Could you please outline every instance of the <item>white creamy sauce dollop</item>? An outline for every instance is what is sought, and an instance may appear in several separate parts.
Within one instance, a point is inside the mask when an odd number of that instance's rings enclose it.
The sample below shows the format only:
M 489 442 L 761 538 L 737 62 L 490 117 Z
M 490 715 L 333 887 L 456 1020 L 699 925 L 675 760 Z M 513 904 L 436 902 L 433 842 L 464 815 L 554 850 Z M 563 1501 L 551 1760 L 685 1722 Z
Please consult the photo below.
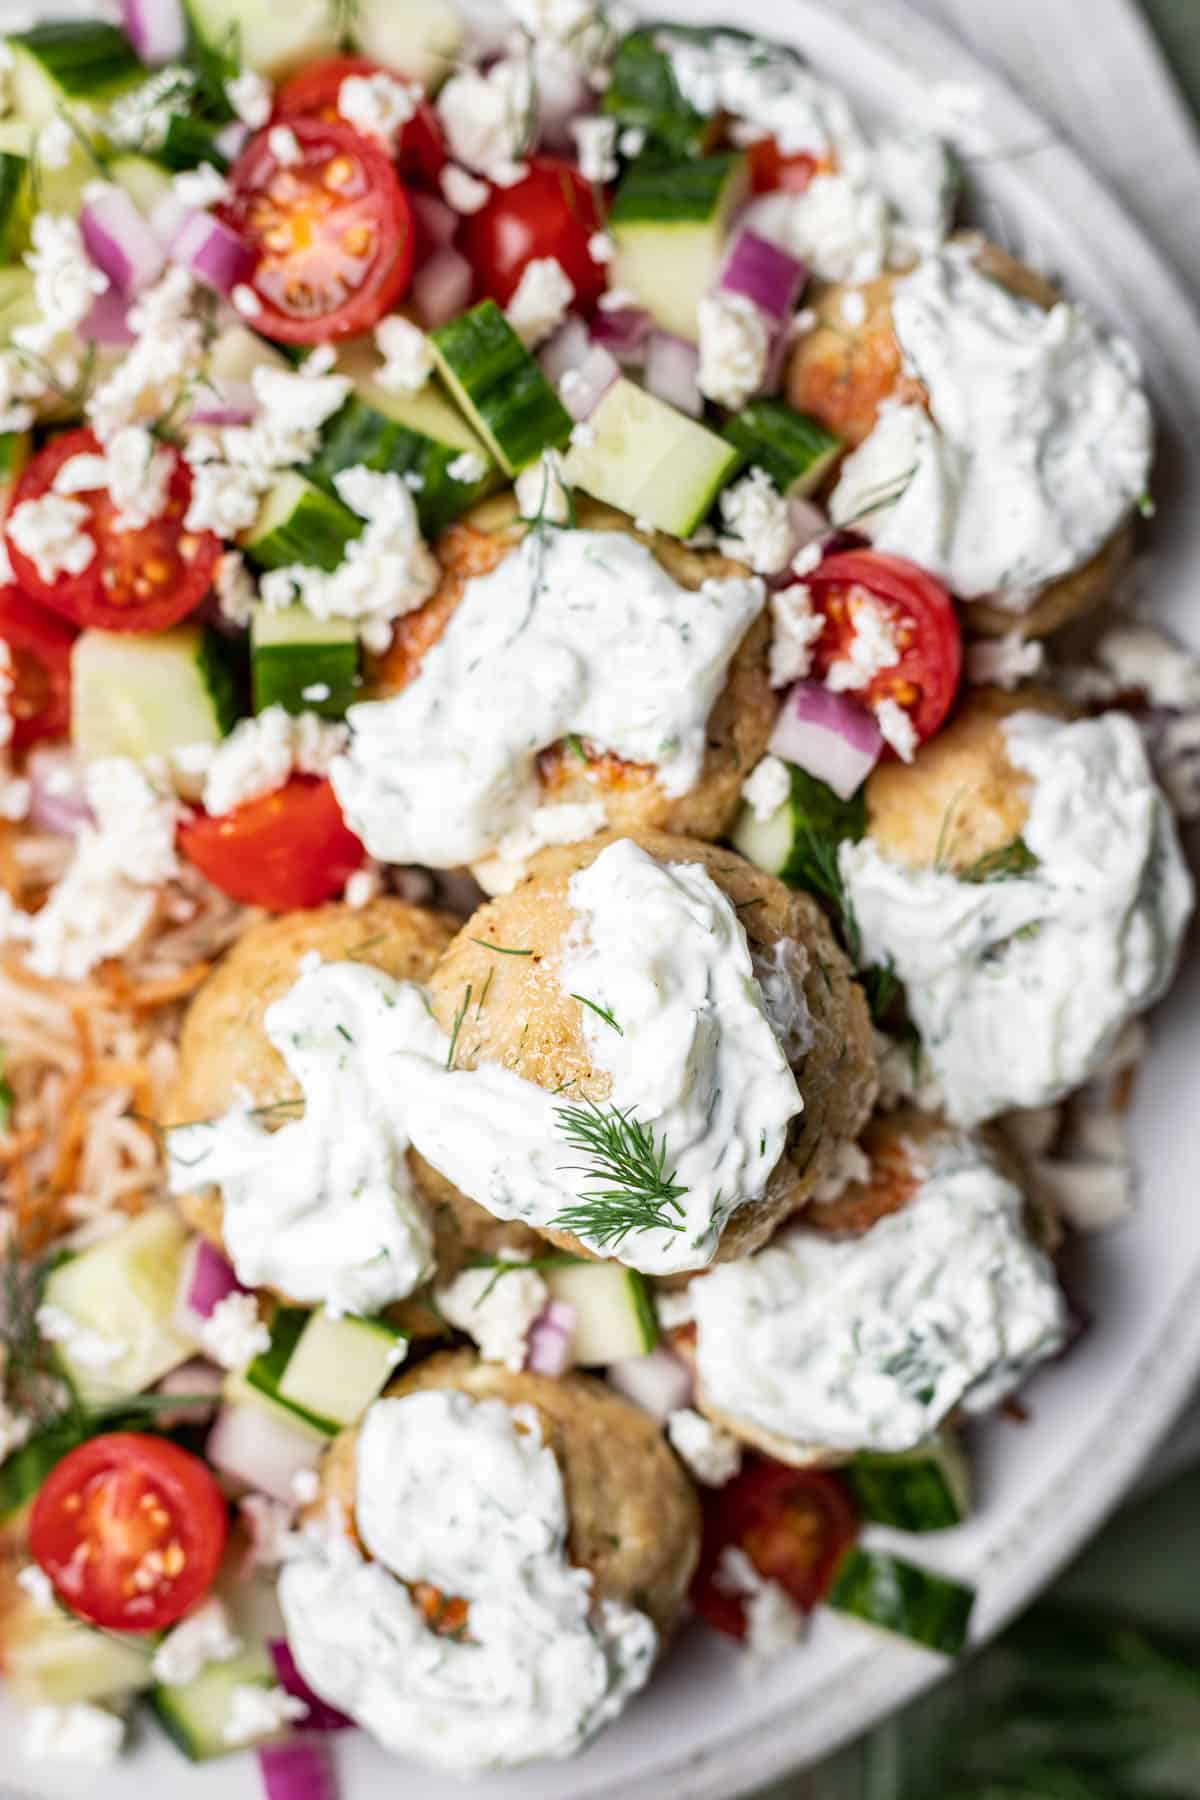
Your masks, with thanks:
M 952 1410 L 983 1411 L 993 1406 L 1066 1340 L 1067 1310 L 1051 1264 L 1024 1234 L 1022 1194 L 971 1136 L 946 1134 L 908 1204 L 858 1237 L 836 1240 L 799 1224 L 749 1259 L 722 1265 L 692 1285 L 700 1382 L 706 1399 L 724 1413 L 795 1442 L 838 1450 L 904 1451 L 927 1439 Z
M 356 1526 L 373 1563 L 361 1559 L 350 1540 L 313 1535 L 282 1571 L 278 1590 L 290 1645 L 306 1681 L 326 1701 L 347 1712 L 390 1751 L 457 1774 L 571 1754 L 620 1712 L 649 1675 L 658 1648 L 655 1627 L 644 1614 L 615 1602 L 593 1603 L 591 1574 L 567 1561 L 569 1518 L 561 1473 L 531 1408 L 433 1390 L 375 1402 L 364 1419 L 358 1445 Z M 426 1583 L 469 1605 L 463 1636 L 438 1636 L 427 1624 L 404 1583 Z
M 929 414 L 912 404 L 885 403 L 874 431 L 845 462 L 830 504 L 835 523 L 854 522 L 879 548 L 909 557 L 941 576 L 963 598 L 991 597 L 1020 610 L 1044 585 L 1086 563 L 1116 531 L 1147 487 L 1152 453 L 1152 421 L 1135 352 L 1125 339 L 1105 333 L 1086 311 L 1062 301 L 1047 311 L 1010 293 L 976 268 L 974 246 L 956 243 L 922 264 L 896 288 L 891 310 L 907 373 L 921 380 L 929 396 Z
M 1136 725 L 1119 712 L 1068 724 L 1036 713 L 1015 713 L 1004 723 L 1008 758 L 1032 779 L 1029 817 L 1021 837 L 1038 862 L 1028 874 L 972 883 L 935 869 L 914 870 L 890 861 L 870 839 L 840 849 L 841 869 L 861 935 L 863 965 L 891 960 L 907 991 L 909 1008 L 953 1121 L 978 1122 L 1011 1108 L 1043 1106 L 1082 1084 L 1103 1064 L 1130 1018 L 1156 1001 L 1170 983 L 1194 894 L 1166 801 L 1154 782 Z
M 417 678 L 398 695 L 350 708 L 351 744 L 331 774 L 345 814 L 372 854 L 386 861 L 452 868 L 486 858 L 507 834 L 525 825 L 539 806 L 538 753 L 573 733 L 629 761 L 656 764 L 660 785 L 670 796 L 689 792 L 702 772 L 707 720 L 738 644 L 765 601 L 762 583 L 754 578 L 713 579 L 693 593 L 674 581 L 643 544 L 618 532 L 534 528 L 492 572 L 469 580 L 441 639 L 427 652 Z

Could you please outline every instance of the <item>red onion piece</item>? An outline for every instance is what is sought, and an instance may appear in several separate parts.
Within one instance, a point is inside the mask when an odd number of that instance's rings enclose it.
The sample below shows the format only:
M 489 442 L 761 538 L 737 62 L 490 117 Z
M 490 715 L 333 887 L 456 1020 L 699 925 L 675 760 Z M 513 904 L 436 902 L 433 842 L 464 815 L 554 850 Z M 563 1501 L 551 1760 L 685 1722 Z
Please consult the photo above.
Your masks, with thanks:
M 470 263 L 458 252 L 447 245 L 436 250 L 415 277 L 411 289 L 411 298 L 422 324 L 428 329 L 433 329 L 449 320 L 465 308 L 469 301 L 474 278 Z
M 833 693 L 817 682 L 798 682 L 789 690 L 768 745 L 770 752 L 827 784 L 843 801 L 852 798 L 877 762 L 883 749 L 883 737 L 873 716 L 861 704 L 846 695 Z
M 696 346 L 668 332 L 654 330 L 648 338 L 645 360 L 645 384 L 650 392 L 692 418 L 701 417 L 703 402 L 698 385 L 699 353 Z
M 561 1377 L 570 1366 L 573 1339 L 576 1321 L 576 1309 L 567 1302 L 551 1301 L 530 1329 L 525 1367 L 531 1371 L 555 1378 Z
M 249 1291 L 240 1283 L 230 1262 L 206 1238 L 198 1238 L 191 1253 L 190 1268 L 186 1270 L 183 1291 L 188 1305 L 195 1314 L 204 1319 L 209 1318 L 219 1302 L 231 1293 Z
M 437 247 L 451 246 L 459 226 L 459 216 L 446 204 L 432 195 L 420 193 L 411 193 L 410 201 L 430 242 Z
M 84 824 L 95 823 L 86 795 L 82 769 L 71 750 L 62 748 L 35 749 L 29 756 L 26 771 L 30 784 L 30 822 L 38 830 L 55 835 L 75 836 Z
M 734 240 L 719 280 L 719 287 L 724 291 L 743 295 L 754 303 L 777 328 L 790 318 L 808 280 L 807 266 L 772 242 L 744 228 Z
M 248 280 L 255 266 L 255 254 L 232 228 L 212 214 L 204 211 L 187 212 L 171 241 L 169 253 L 172 260 L 188 268 L 197 278 L 227 297 L 236 286 Z
M 593 346 L 580 366 L 567 370 L 558 384 L 560 397 L 566 411 L 577 422 L 589 419 L 601 400 L 621 374 L 620 366 L 609 352 L 598 346 Z
M 609 1383 L 628 1399 L 658 1420 L 665 1421 L 671 1412 L 690 1404 L 694 1390 L 694 1376 L 688 1365 L 664 1344 L 646 1354 L 622 1360 L 611 1365 L 607 1371 Z
M 136 341 L 127 321 L 128 301 L 111 283 L 106 290 L 95 298 L 89 311 L 79 328 L 80 335 L 84 341 L 112 347 L 125 347 Z
M 160 241 L 127 192 L 115 184 L 104 184 L 82 207 L 79 223 L 84 244 L 90 258 L 120 294 L 127 298 L 149 285 L 162 269 L 165 259 Z
M 213 138 L 213 144 L 218 153 L 229 162 L 235 161 L 245 144 L 250 134 L 250 128 L 240 120 L 233 120 L 219 131 Z
M 592 341 L 586 324 L 577 314 L 569 314 L 563 323 L 538 353 L 537 360 L 548 381 L 556 387 L 568 370 L 577 368 L 584 362 L 592 347 Z
M 122 25 L 140 60 L 150 66 L 159 66 L 181 58 L 186 51 L 188 40 L 187 22 L 181 0 L 122 0 Z
M 252 387 L 245 383 L 220 381 L 208 381 L 196 391 L 196 401 L 189 414 L 189 422 L 199 425 L 223 426 L 247 424 L 254 418 L 257 408 L 257 399 Z
M 643 361 L 653 324 L 650 313 L 634 308 L 622 308 L 614 311 L 598 310 L 591 322 L 592 340 L 606 349 L 623 365 L 637 365 Z
M 166 1395 L 212 1395 L 211 1405 L 183 1405 L 176 1411 L 164 1410 L 155 1413 L 155 1425 L 168 1430 L 184 1424 L 205 1424 L 213 1418 L 220 1403 L 225 1371 L 206 1359 L 193 1358 L 171 1371 L 156 1384 L 155 1392 Z
M 282 1414 L 254 1404 L 227 1402 L 221 1408 L 204 1447 L 206 1459 L 219 1471 L 255 1490 L 294 1506 L 293 1480 L 300 1472 L 315 1469 L 323 1453 L 323 1443 L 301 1425 L 293 1426 Z
M 322 1738 L 304 1736 L 280 1743 L 259 1745 L 257 1754 L 266 1800 L 338 1800 L 338 1785 L 328 1749 Z
M 322 1700 L 307 1684 L 297 1665 L 289 1644 L 283 1639 L 272 1639 L 268 1645 L 279 1683 L 287 1692 L 305 1703 L 309 1709 L 305 1724 L 311 1730 L 322 1732 L 355 1728 L 355 1721 Z

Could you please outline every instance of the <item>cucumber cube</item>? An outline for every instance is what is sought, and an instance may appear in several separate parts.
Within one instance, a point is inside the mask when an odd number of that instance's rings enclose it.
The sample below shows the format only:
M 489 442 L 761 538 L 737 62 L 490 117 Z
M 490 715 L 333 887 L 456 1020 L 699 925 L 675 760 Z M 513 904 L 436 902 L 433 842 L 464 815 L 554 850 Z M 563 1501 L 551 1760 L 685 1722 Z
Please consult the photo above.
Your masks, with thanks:
M 351 41 L 358 52 L 397 70 L 429 90 L 447 78 L 463 38 L 463 19 L 453 0 L 357 0 L 348 21 Z
M 407 1338 L 384 1323 L 356 1318 L 330 1319 L 322 1310 L 311 1314 L 279 1381 L 278 1398 L 343 1427 L 359 1420 L 382 1390 L 396 1364 L 402 1360 L 407 1349 Z
M 656 1317 L 645 1279 L 640 1273 L 610 1260 L 552 1266 L 541 1272 L 552 1297 L 574 1307 L 576 1318 L 572 1347 L 573 1362 L 581 1366 L 599 1366 L 646 1353 L 654 1347 L 658 1336 Z
M 256 604 L 252 615 L 250 635 L 253 703 L 256 713 L 278 704 L 291 713 L 310 711 L 330 719 L 341 719 L 354 698 L 358 680 L 359 652 L 357 626 L 350 619 L 319 619 L 299 605 L 273 611 Z
M 150 1686 L 153 1644 L 143 1637 L 94 1630 L 65 1612 L 44 1610 L 24 1598 L 7 1613 L 4 1629 L 5 1646 L 4 1675 L 18 1699 L 28 1705 L 64 1705 L 113 1699 Z
M 360 535 L 365 522 L 339 500 L 294 471 L 283 474 L 265 496 L 254 525 L 241 536 L 240 543 L 250 561 L 262 570 L 301 564 L 332 572 L 344 561 L 347 544 Z
M 68 19 L 47 21 L 6 39 L 12 62 L 9 85 L 13 112 L 22 120 L 37 128 L 47 123 L 72 103 L 94 104 L 106 100 L 145 79 L 147 73 L 124 34 L 112 24 Z
M 85 630 L 72 647 L 72 743 L 86 762 L 116 755 L 141 760 L 191 745 L 216 745 L 231 727 L 236 713 L 234 689 L 225 646 L 214 632 L 188 624 L 155 636 Z
M 610 273 L 613 287 L 629 292 L 665 329 L 693 342 L 698 339 L 698 302 L 715 286 L 726 249 L 732 216 L 746 196 L 749 169 L 744 155 L 726 154 L 692 161 L 668 162 L 647 155 L 627 171 L 615 198 L 607 226 L 617 246 Z
M 246 1741 L 230 1742 L 225 1735 L 233 1715 L 235 1689 L 245 1686 L 272 1688 L 278 1684 L 273 1660 L 265 1646 L 256 1646 L 227 1661 L 208 1665 L 192 1681 L 178 1685 L 158 1684 L 148 1695 L 149 1703 L 163 1728 L 190 1761 L 206 1761 L 246 1747 Z M 265 1742 L 286 1735 L 286 1728 L 265 1734 L 252 1742 Z
M 291 0 L 283 8 L 267 0 L 184 0 L 196 35 L 205 46 L 218 52 L 235 43 L 238 63 L 275 79 L 317 59 L 335 53 L 340 43 L 341 9 L 336 0 Z M 413 0 L 401 0 L 400 11 L 406 10 Z
M 687 537 L 710 510 L 714 498 L 739 460 L 739 450 L 623 376 L 611 386 L 590 418 L 590 441 L 573 445 L 564 463 L 567 483 L 674 536 Z
M 493 300 L 487 300 L 429 334 L 439 371 L 467 417 L 504 470 L 512 476 L 536 460 L 544 449 L 561 447 L 571 434 L 572 421 L 541 369 Z

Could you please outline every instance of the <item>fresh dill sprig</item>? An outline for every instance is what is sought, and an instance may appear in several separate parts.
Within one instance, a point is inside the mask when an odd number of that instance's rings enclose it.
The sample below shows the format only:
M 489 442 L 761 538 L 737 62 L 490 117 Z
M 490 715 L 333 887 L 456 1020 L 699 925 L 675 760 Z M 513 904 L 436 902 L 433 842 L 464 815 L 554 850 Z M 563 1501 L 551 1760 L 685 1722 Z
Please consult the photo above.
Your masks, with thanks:
M 901 474 L 866 491 L 864 502 L 851 516 L 837 521 L 837 528 L 843 530 L 848 529 L 875 513 L 900 501 L 917 472 L 916 463 Z
M 675 1170 L 668 1171 L 666 1143 L 657 1143 L 653 1130 L 632 1116 L 632 1110 L 589 1103 L 555 1109 L 565 1141 L 587 1158 L 583 1164 L 563 1166 L 583 1173 L 590 1184 L 576 1204 L 561 1211 L 551 1222 L 599 1247 L 617 1248 L 630 1233 L 654 1229 L 683 1231 L 683 1210 L 679 1202 L 688 1189 L 675 1182 Z
M 482 1304 L 494 1290 L 498 1281 L 505 1275 L 519 1270 L 531 1270 L 535 1272 L 566 1266 L 583 1266 L 587 1260 L 567 1252 L 561 1252 L 527 1260 L 512 1258 L 503 1258 L 480 1254 L 469 1259 L 467 1267 L 474 1270 L 487 1269 L 493 1270 L 492 1277 L 481 1293 L 476 1305 Z
M 472 985 L 467 983 L 461 1004 L 455 1016 L 448 1050 L 446 1066 L 447 1070 L 453 1070 L 458 1041 L 462 1026 L 471 997 L 472 991 Z
M 603 1007 L 598 1003 L 579 993 L 571 993 L 570 997 L 576 999 L 582 1006 L 586 1007 L 594 1013 L 603 1021 L 623 1037 L 624 1033 L 622 1028 L 611 1011 Z
M 579 761 L 585 765 L 590 761 L 582 737 L 576 733 L 569 733 L 565 740 L 566 745 L 571 754 Z
M 534 954 L 532 949 L 508 947 L 503 946 L 472 936 L 469 941 L 498 954 L 520 957 L 528 957 Z
M 979 884 L 1022 877 L 1037 869 L 1039 859 L 1029 849 L 1023 838 L 1019 836 L 1008 844 L 985 854 L 959 873 L 959 879 L 965 882 Z
M 482 1012 L 488 996 L 495 972 L 494 968 L 489 968 L 477 1002 L 475 1015 L 478 1020 Z

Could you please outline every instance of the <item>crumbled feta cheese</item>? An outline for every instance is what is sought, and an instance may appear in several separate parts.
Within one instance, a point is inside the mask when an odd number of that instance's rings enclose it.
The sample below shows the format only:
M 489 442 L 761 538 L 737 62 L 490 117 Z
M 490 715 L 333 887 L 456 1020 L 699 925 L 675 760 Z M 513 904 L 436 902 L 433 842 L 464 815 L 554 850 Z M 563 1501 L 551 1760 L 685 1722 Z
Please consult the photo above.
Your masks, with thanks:
M 256 592 L 252 578 L 240 553 L 227 550 L 218 561 L 214 581 L 221 617 L 238 628 L 248 627 L 251 621 Z
M 616 153 L 617 121 L 600 115 L 576 119 L 571 125 L 580 171 L 585 180 L 602 185 L 615 179 L 618 172 Z
M 330 699 L 332 690 L 329 684 L 325 682 L 316 682 L 308 685 L 301 690 L 301 698 L 313 706 L 322 704 Z
M 278 1685 L 270 1688 L 249 1684 L 238 1684 L 232 1691 L 229 1714 L 222 1733 L 223 1742 L 232 1747 L 248 1745 L 306 1717 L 309 1709 L 305 1702 L 291 1695 Z
M 253 524 L 258 514 L 262 491 L 260 483 L 243 466 L 219 461 L 192 463 L 192 488 L 184 527 L 191 532 L 211 531 L 229 540 Z
M 226 1607 L 219 1598 L 211 1597 L 185 1616 L 163 1639 L 156 1648 L 151 1665 L 151 1673 L 157 1682 L 175 1685 L 190 1683 L 209 1665 L 232 1660 L 243 1648 L 242 1640 L 232 1631 Z
M 136 340 L 108 378 L 94 388 L 85 406 L 89 421 L 103 442 L 124 425 L 158 420 L 180 400 L 185 384 L 200 372 L 206 350 L 205 328 L 199 315 L 197 287 L 186 269 L 173 266 L 128 309 L 127 322 Z
M 698 305 L 699 345 L 698 385 L 705 396 L 733 410 L 741 408 L 760 387 L 765 379 L 770 351 L 770 338 L 767 323 L 760 309 L 745 295 L 722 291 L 702 297 Z
M 125 1724 L 121 1717 L 104 1707 L 82 1702 L 66 1705 L 38 1705 L 29 1712 L 23 1748 L 24 1756 L 29 1760 L 62 1761 L 101 1766 L 115 1761 L 124 1740 Z
M 528 348 L 535 348 L 552 335 L 562 323 L 575 295 L 574 284 L 554 257 L 534 259 L 525 266 L 519 283 L 506 309 L 507 320 Z
M 844 323 L 853 329 L 860 329 L 866 322 L 868 314 L 866 299 L 860 291 L 852 289 L 843 296 L 840 307 L 841 316 Z
M 63 1346 L 66 1353 L 81 1368 L 102 1372 L 128 1353 L 128 1344 L 107 1338 L 60 1307 L 45 1302 L 37 1308 L 36 1321 L 39 1334 L 47 1342 Z
M 306 366 L 296 372 L 262 366 L 254 371 L 250 381 L 263 419 L 248 430 L 258 435 L 254 446 L 275 468 L 309 460 L 318 447 L 320 428 L 342 407 L 354 384 L 345 376 L 326 372 L 316 373 Z M 226 432 L 226 443 L 232 434 Z
M 919 743 L 910 713 L 891 697 L 878 701 L 873 710 L 881 733 L 884 739 L 904 762 L 911 763 L 914 759 Z
M 35 149 L 36 160 L 43 169 L 55 171 L 65 169 L 69 163 L 76 144 L 76 137 L 65 117 L 55 116 L 46 123 L 37 134 Z
M 451 162 L 446 164 L 440 172 L 439 183 L 443 199 L 456 212 L 462 215 L 470 215 L 480 210 L 486 204 L 491 192 L 488 182 L 477 178 L 461 167 Z
M 754 1665 L 770 1659 L 793 1646 L 802 1639 L 806 1629 L 805 1617 L 778 1582 L 763 1578 L 743 1550 L 731 1544 L 722 1551 L 718 1561 L 715 1579 L 721 1590 L 742 1598 L 747 1629 L 743 1645 Z
M 586 449 L 593 447 L 596 441 L 596 429 L 589 421 L 579 421 L 572 428 L 569 438 L 571 445 Z
M 823 530 L 821 534 L 800 548 L 793 558 L 790 566 L 793 573 L 802 580 L 815 571 L 823 559 L 824 551 L 822 539 Z
M 289 1484 L 292 1497 L 297 1505 L 310 1505 L 317 1499 L 320 1492 L 320 1479 L 315 1469 L 299 1469 L 292 1476 Z
M 36 1610 L 43 1612 L 52 1612 L 57 1609 L 53 1586 L 49 1578 L 41 1567 L 33 1562 L 24 1566 L 17 1572 L 16 1582 L 32 1603 Z
M 142 153 L 150 153 L 162 147 L 174 118 L 192 111 L 197 78 L 192 71 L 179 64 L 169 64 L 159 69 L 133 89 L 119 96 L 109 108 L 103 124 L 104 135 L 122 147 Z M 79 110 L 76 106 L 74 113 L 79 119 Z
M 636 159 L 645 147 L 646 133 L 642 127 L 632 126 L 626 128 L 621 132 L 618 145 L 621 155 L 629 159 Z
M 727 535 L 718 540 L 725 555 L 744 562 L 761 574 L 776 574 L 786 566 L 792 551 L 793 540 L 787 502 L 762 468 L 755 465 L 739 482 L 723 491 L 719 503 L 721 516 Z
M 295 166 L 303 160 L 303 151 L 294 130 L 286 124 L 279 124 L 272 127 L 268 135 L 268 146 L 271 154 L 279 165 L 283 167 Z
M 832 662 L 827 675 L 827 684 L 832 692 L 851 692 L 865 689 L 879 673 L 899 663 L 900 655 L 894 618 L 862 588 L 851 588 L 849 603 L 854 629 L 847 655 Z
M 810 267 L 824 281 L 860 284 L 878 277 L 887 265 L 891 226 L 887 200 L 877 188 L 842 173 L 818 173 L 802 194 L 774 193 L 754 202 L 746 214 L 748 228 L 776 243 Z
M 513 487 L 521 517 L 528 520 L 539 519 L 555 525 L 568 525 L 572 514 L 572 501 L 570 491 L 566 483 L 562 458 L 556 450 L 546 450 L 541 457 L 518 475 Z
M 483 457 L 475 452 L 463 451 L 446 466 L 449 479 L 462 484 L 470 484 L 480 482 L 486 474 L 488 465 Z
M 4 1400 L 0 1397 L 0 1463 L 26 1443 L 32 1432 L 32 1420 L 13 1411 Z
M 23 259 L 34 278 L 34 298 L 40 321 L 31 340 L 27 327 L 19 340 L 30 350 L 46 349 L 57 334 L 75 331 L 88 313 L 96 297 L 108 289 L 108 279 L 88 258 L 78 222 L 70 217 L 43 212 L 36 213 L 31 226 L 31 247 Z
M 7 536 L 18 550 L 32 559 L 41 579 L 51 583 L 62 573 L 78 575 L 90 566 L 96 551 L 95 541 L 83 527 L 89 516 L 89 509 L 81 502 L 50 492 L 38 498 L 21 502 L 10 514 L 6 526 Z
M 666 1422 L 666 1431 L 669 1442 L 697 1481 L 706 1486 L 722 1487 L 739 1472 L 742 1459 L 742 1447 L 733 1434 L 714 1424 L 694 1408 L 686 1407 L 670 1412 Z
M 261 315 L 263 308 L 261 300 L 253 287 L 245 283 L 237 283 L 233 288 L 230 297 L 235 310 L 244 318 L 252 320 Z
M 294 772 L 324 776 L 348 740 L 347 728 L 339 723 L 326 722 L 313 713 L 290 714 L 282 706 L 273 706 L 254 716 L 240 721 L 229 736 L 218 745 L 207 773 L 204 790 L 204 808 L 209 815 L 222 816 L 247 801 L 283 787 Z
M 258 1304 L 254 1294 L 233 1291 L 224 1296 L 201 1325 L 199 1334 L 201 1346 L 210 1358 L 226 1369 L 237 1371 L 245 1369 L 255 1358 L 269 1349 L 271 1340 L 269 1330 L 259 1313 Z
M 601 230 L 592 234 L 587 242 L 588 254 L 594 262 L 604 265 L 614 260 L 616 253 L 616 243 L 609 233 Z
M 229 104 L 240 121 L 252 130 L 257 130 L 266 124 L 271 114 L 273 103 L 273 85 L 260 74 L 250 69 L 242 69 L 237 75 L 226 81 L 224 91 Z
M 617 288 L 607 290 L 599 296 L 597 303 L 599 310 L 609 312 L 640 309 L 639 297 L 630 290 Z
M 394 314 L 382 320 L 375 328 L 375 344 L 384 361 L 375 378 L 386 391 L 399 394 L 415 393 L 425 386 L 433 370 L 434 358 L 429 340 L 421 329 L 402 315 Z
M 501 59 L 486 71 L 469 66 L 454 73 L 442 88 L 435 102 L 451 158 L 502 186 L 512 185 L 525 174 L 524 156 L 538 107 L 531 66 L 526 60 Z
M 346 122 L 364 134 L 378 138 L 390 147 L 400 129 L 414 117 L 420 96 L 419 91 L 381 70 L 369 75 L 351 75 L 344 78 L 339 88 L 338 111 Z
M 808 676 L 811 669 L 813 648 L 825 628 L 825 617 L 813 607 L 811 589 L 801 581 L 773 592 L 770 601 L 772 636 L 769 658 L 769 680 L 772 688 L 785 687 Z
M 170 447 L 160 444 L 144 426 L 128 426 L 112 434 L 102 455 L 83 454 L 68 459 L 58 470 L 53 485 L 56 494 L 68 495 L 105 489 L 118 509 L 114 522 L 120 530 L 138 531 L 162 515 L 167 505 L 171 480 L 177 461 Z
M 529 1331 L 546 1306 L 549 1292 L 539 1273 L 514 1263 L 511 1267 L 467 1269 L 437 1292 L 437 1305 L 448 1322 L 473 1337 L 484 1361 L 498 1362 L 517 1372 L 524 1366 Z
M 1037 675 L 1045 665 L 1046 656 L 1044 643 L 1037 639 L 1025 639 L 1015 631 L 999 638 L 980 641 L 968 647 L 966 657 L 967 680 L 974 685 L 994 685 L 1011 691 L 1022 681 Z
M 246 1573 L 255 1568 L 275 1567 L 285 1560 L 296 1541 L 293 1525 L 293 1508 L 282 1501 L 258 1494 L 249 1494 L 238 1503 L 239 1518 L 249 1539 L 249 1554 L 243 1569 Z
M 677 1291 L 665 1288 L 656 1289 L 654 1297 L 655 1312 L 662 1331 L 671 1331 L 682 1327 L 694 1321 L 695 1311 L 689 1286 Z
M 204 162 L 194 169 L 181 171 L 173 177 L 172 186 L 175 197 L 189 209 L 207 209 L 225 202 L 230 198 L 232 190 L 227 178 L 210 163 Z
M 379 895 L 383 886 L 381 872 L 376 864 L 355 870 L 347 880 L 343 896 L 345 904 L 355 910 L 363 908 Z
M 787 766 L 777 756 L 767 755 L 761 759 L 743 785 L 742 792 L 743 801 L 750 806 L 755 818 L 761 822 L 769 820 L 788 799 L 791 787 L 791 778 Z

